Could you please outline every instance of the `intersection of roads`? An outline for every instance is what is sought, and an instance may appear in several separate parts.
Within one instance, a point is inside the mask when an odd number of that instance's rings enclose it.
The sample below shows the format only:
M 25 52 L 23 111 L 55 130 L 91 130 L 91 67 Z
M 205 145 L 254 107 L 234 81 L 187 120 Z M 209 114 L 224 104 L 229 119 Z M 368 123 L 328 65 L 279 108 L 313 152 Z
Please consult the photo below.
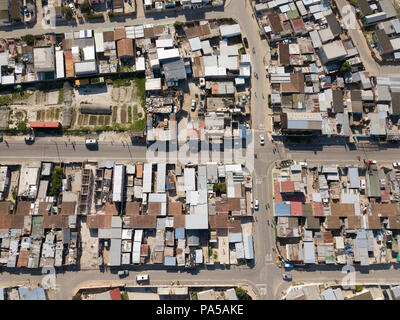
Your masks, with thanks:
M 268 131 L 268 102 L 269 86 L 265 67 L 268 62 L 268 43 L 260 38 L 259 30 L 248 1 L 236 0 L 228 0 L 223 8 L 215 10 L 202 10 L 160 15 L 141 16 L 121 22 L 108 22 L 101 25 L 90 24 L 57 28 L 57 32 L 62 32 L 82 29 L 150 23 L 172 23 L 177 20 L 181 21 L 202 19 L 233 18 L 240 24 L 243 35 L 248 39 L 253 70 L 257 70 L 258 78 L 252 77 L 252 92 L 251 96 L 252 116 L 252 125 L 256 142 L 253 177 L 254 187 L 254 198 L 259 200 L 259 211 L 255 212 L 254 232 L 255 264 L 250 266 L 206 267 L 197 269 L 193 272 L 156 269 L 146 270 L 150 277 L 152 285 L 167 285 L 179 281 L 179 285 L 246 285 L 252 288 L 260 299 L 279 299 L 290 284 L 282 280 L 283 270 L 277 267 L 275 261 L 276 254 L 274 250 L 274 230 L 271 226 L 272 214 L 272 169 L 276 161 L 283 159 L 305 160 L 310 164 L 336 163 L 341 164 L 359 163 L 361 159 L 369 158 L 379 161 L 399 161 L 400 154 L 397 148 L 382 150 L 350 150 L 343 144 L 321 147 L 317 151 L 314 147 L 304 148 L 287 148 L 272 141 Z M 59 137 L 55 138 L 37 137 L 34 144 L 27 146 L 21 137 L 7 138 L 7 144 L 0 143 L 0 161 L 11 163 L 17 161 L 74 161 L 95 160 L 146 161 L 146 146 L 133 146 L 129 141 L 100 141 L 98 151 L 88 151 L 82 138 L 70 137 Z M 75 289 L 81 286 L 123 283 L 114 272 L 95 270 L 64 270 L 56 273 L 56 299 L 71 299 Z M 297 283 L 311 283 L 340 281 L 345 276 L 338 267 L 316 266 L 308 269 L 292 271 L 293 281 Z M 385 268 L 356 269 L 356 283 L 369 283 L 392 284 L 400 282 L 400 274 L 395 266 L 389 265 Z M 387 74 L 396 72 L 396 68 L 378 66 L 370 55 L 362 41 L 363 37 L 361 31 L 349 31 L 359 51 L 367 70 L 373 75 Z M 39 282 L 44 277 L 41 273 L 4 272 L 0 273 L 0 284 L 14 284 L 24 282 Z M 32 29 L 8 30 L 0 31 L 1 37 L 18 37 L 29 32 L 35 34 L 50 32 L 38 25 Z M 135 274 L 143 271 L 144 266 L 132 268 L 129 276 L 122 281 L 127 285 L 135 285 Z M 266 137 L 264 146 L 259 146 L 258 137 L 262 132 Z M 342 8 L 347 2 L 343 0 L 336 0 L 338 7 Z

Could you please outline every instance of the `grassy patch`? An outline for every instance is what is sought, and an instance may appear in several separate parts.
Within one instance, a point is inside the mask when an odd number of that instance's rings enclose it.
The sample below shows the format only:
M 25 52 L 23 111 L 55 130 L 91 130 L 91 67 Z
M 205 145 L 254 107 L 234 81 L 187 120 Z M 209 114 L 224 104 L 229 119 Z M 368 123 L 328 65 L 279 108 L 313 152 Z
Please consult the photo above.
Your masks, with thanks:
M 127 87 L 131 86 L 131 78 L 129 77 L 126 77 L 122 78 L 118 78 L 113 81 L 113 87 L 116 88 L 123 87 Z
M 36 114 L 36 118 L 39 122 L 41 118 L 41 111 L 37 111 Z
M 131 123 L 132 121 L 132 108 L 130 105 L 128 108 L 128 122 Z
M 246 53 L 245 48 L 241 47 L 243 48 L 241 48 L 238 50 L 239 54 L 245 54 Z
M 103 124 L 104 126 L 104 120 L 105 120 L 104 116 L 99 116 L 98 119 L 98 125 L 102 126 Z
M 134 121 L 134 123 L 128 128 L 131 130 L 133 130 L 144 131 L 146 127 L 146 121 L 145 119 L 142 119 Z
M 59 120 L 60 115 L 61 111 L 61 109 L 60 108 L 56 108 L 55 115 L 56 120 Z
M 89 121 L 89 125 L 96 125 L 97 123 L 97 116 L 93 115 L 91 115 Z
M 117 119 L 117 115 L 118 107 L 116 106 L 114 106 L 112 112 L 112 123 L 115 123 Z
M 138 96 L 140 97 L 141 104 L 144 110 L 145 108 L 145 78 L 143 77 L 136 77 L 134 78 L 137 89 Z
M 33 93 L 24 92 L 23 91 L 23 95 L 21 95 L 22 92 L 13 92 L 12 95 L 12 100 L 14 101 L 25 100 L 29 98 Z
M 12 103 L 12 100 L 10 96 L 8 95 L 2 95 L 4 96 L 0 96 L 0 106 L 9 105 Z
M 59 101 L 56 103 L 61 104 L 63 103 L 63 101 L 64 87 L 63 89 L 62 87 L 59 91 L 58 100 Z

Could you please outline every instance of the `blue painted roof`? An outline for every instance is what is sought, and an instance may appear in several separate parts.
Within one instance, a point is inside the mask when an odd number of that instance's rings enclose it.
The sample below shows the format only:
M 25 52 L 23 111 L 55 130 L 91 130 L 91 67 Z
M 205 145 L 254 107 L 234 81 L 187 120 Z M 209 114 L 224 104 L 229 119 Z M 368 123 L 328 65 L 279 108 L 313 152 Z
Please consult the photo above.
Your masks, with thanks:
M 22 300 L 46 300 L 45 292 L 44 289 L 36 286 L 36 287 L 33 288 L 21 287 L 18 288 L 21 301 Z
M 183 228 L 176 228 L 175 231 L 175 239 L 185 239 L 185 229 Z
M 175 266 L 176 264 L 176 257 L 164 257 L 164 265 L 167 266 Z
M 275 216 L 290 216 L 291 212 L 290 208 L 290 204 L 284 203 L 275 203 L 274 207 L 275 211 Z

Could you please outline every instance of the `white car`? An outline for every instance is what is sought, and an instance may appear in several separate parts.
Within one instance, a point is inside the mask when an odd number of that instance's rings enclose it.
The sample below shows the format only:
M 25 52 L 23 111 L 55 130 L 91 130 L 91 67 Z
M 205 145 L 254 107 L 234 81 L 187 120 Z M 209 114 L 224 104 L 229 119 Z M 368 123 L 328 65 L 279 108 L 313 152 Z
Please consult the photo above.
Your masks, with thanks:
M 400 164 L 400 162 L 393 162 L 393 164 L 392 164 L 394 168 L 399 168 Z
M 144 281 L 148 281 L 149 279 L 149 275 L 147 274 L 140 274 L 136 276 L 136 280 L 137 282 Z
M 85 141 L 86 145 L 97 145 L 97 140 L 95 139 L 86 139 Z
M 195 99 L 192 99 L 191 110 L 191 111 L 195 111 L 196 107 L 196 103 Z
M 260 134 L 260 145 L 264 145 L 265 139 L 264 138 L 264 134 Z
M 258 200 L 254 200 L 254 209 L 257 210 L 259 209 L 259 201 Z

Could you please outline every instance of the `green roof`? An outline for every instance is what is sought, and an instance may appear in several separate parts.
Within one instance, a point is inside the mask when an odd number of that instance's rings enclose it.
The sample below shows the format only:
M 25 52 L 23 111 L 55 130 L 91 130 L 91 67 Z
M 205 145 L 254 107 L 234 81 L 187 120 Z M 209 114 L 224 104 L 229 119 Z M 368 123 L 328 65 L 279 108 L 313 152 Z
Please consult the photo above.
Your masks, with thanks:
M 377 178 L 375 175 L 371 174 L 369 174 L 369 196 L 372 197 L 379 197 L 380 195 L 378 188 Z
M 289 19 L 295 19 L 300 17 L 299 12 L 298 13 L 297 9 L 293 10 L 291 10 L 287 12 L 287 15 Z

